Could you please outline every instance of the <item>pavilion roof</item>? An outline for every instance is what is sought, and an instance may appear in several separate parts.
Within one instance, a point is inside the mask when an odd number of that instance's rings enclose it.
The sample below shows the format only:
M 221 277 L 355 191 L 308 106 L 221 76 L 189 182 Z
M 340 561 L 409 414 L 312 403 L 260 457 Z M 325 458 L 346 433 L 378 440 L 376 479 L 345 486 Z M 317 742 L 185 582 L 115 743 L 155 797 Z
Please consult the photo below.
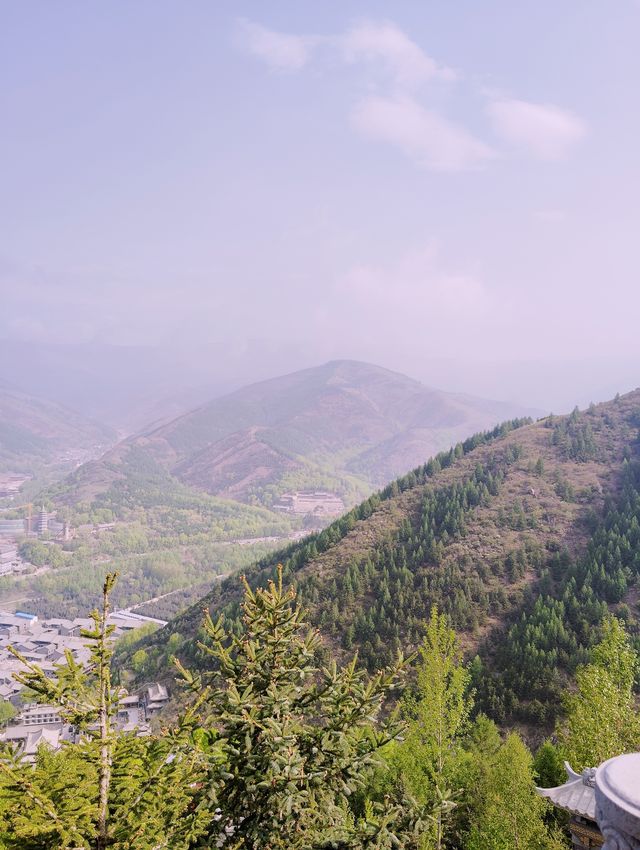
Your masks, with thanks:
M 581 774 L 577 774 L 566 761 L 565 768 L 567 775 L 567 782 L 554 788 L 536 788 L 539 795 L 548 799 L 556 806 L 574 814 L 580 815 L 592 821 L 596 820 L 594 769 L 588 768 Z

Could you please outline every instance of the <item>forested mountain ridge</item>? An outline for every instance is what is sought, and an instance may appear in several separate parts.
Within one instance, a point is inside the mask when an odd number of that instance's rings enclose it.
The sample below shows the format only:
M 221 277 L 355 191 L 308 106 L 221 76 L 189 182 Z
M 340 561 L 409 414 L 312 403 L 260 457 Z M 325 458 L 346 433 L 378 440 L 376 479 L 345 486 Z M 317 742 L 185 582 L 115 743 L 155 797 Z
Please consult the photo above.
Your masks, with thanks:
M 508 423 L 493 432 L 471 438 L 388 486 L 321 532 L 257 564 L 247 575 L 252 585 L 263 584 L 279 559 L 284 565 L 285 578 L 295 583 L 313 621 L 322 627 L 330 652 L 342 657 L 359 649 L 361 661 L 372 669 L 388 661 L 398 649 L 418 645 L 432 604 L 449 614 L 470 656 L 479 653 L 472 667 L 480 705 L 498 719 L 520 719 L 533 724 L 552 720 L 566 676 L 585 656 L 585 648 L 597 635 L 597 626 L 609 606 L 634 625 L 639 614 L 633 585 L 640 566 L 640 477 L 637 466 L 640 390 L 606 403 L 563 417 L 550 417 L 534 424 Z M 239 580 L 232 577 L 213 589 L 207 597 L 152 638 L 145 649 L 149 673 L 166 664 L 165 641 L 174 633 L 173 646 L 183 643 L 179 656 L 197 660 L 193 637 L 198 633 L 203 605 L 234 620 L 238 617 Z
M 352 361 L 337 361 L 251 385 L 122 442 L 96 463 L 82 469 L 70 480 L 66 501 L 91 501 L 129 474 L 132 459 L 142 453 L 182 483 L 213 495 L 270 507 L 284 490 L 316 488 L 336 491 L 349 505 L 357 502 L 371 490 L 469 434 L 524 411 L 512 405 L 432 390 L 409 377 L 369 364 Z

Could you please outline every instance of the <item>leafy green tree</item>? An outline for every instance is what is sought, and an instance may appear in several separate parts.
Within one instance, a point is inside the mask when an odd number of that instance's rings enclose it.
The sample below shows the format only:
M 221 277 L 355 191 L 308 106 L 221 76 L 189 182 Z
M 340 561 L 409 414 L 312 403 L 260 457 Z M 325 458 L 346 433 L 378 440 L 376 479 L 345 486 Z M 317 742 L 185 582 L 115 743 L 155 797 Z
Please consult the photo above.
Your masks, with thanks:
M 517 734 L 511 733 L 498 751 L 494 759 L 486 762 L 476 788 L 477 807 L 466 842 L 464 850 L 561 850 L 566 846 L 562 840 L 551 833 L 543 820 L 547 805 L 536 793 L 533 781 L 531 755 Z
M 119 691 L 111 686 L 112 626 L 108 626 L 109 596 L 118 574 L 109 574 L 104 583 L 102 609 L 92 612 L 93 628 L 81 632 L 91 648 L 88 672 L 76 663 L 68 650 L 65 664 L 57 665 L 55 681 L 14 650 L 26 669 L 15 677 L 42 701 L 58 705 L 63 720 L 73 725 L 80 733 L 80 743 L 65 745 L 59 753 L 49 753 L 45 745 L 40 748 L 34 769 L 23 761 L 18 750 L 8 747 L 0 752 L 0 811 L 3 815 L 0 835 L 8 850 L 104 850 L 161 850 L 185 850 L 202 831 L 211 814 L 204 805 L 195 801 L 198 780 L 204 776 L 204 753 L 193 745 L 193 713 L 188 712 L 177 728 L 156 739 L 116 733 L 113 722 L 118 706 Z
M 148 662 L 148 653 L 144 649 L 140 649 L 135 652 L 131 658 L 131 666 L 134 672 L 138 674 L 142 673 L 146 667 Z
M 593 649 L 591 663 L 578 669 L 576 676 L 577 691 L 565 697 L 566 718 L 559 731 L 562 753 L 575 770 L 596 766 L 610 757 L 640 747 L 640 716 L 636 709 L 633 688 L 638 665 L 638 657 L 632 646 L 621 621 L 611 615 L 604 620 L 602 641 Z
M 363 812 L 356 814 L 348 802 L 363 787 L 379 761 L 378 752 L 401 733 L 402 725 L 392 719 L 379 719 L 384 700 L 397 685 L 406 665 L 401 657 L 395 666 L 370 678 L 357 667 L 356 659 L 340 670 L 333 661 L 328 667 L 318 667 L 319 633 L 306 625 L 302 609 L 295 605 L 295 592 L 282 590 L 282 571 L 278 582 L 253 592 L 245 581 L 243 629 L 239 635 L 226 632 L 222 621 L 205 616 L 206 640 L 199 645 L 213 668 L 196 676 L 178 665 L 192 691 L 199 696 L 214 725 L 205 736 L 220 751 L 220 761 L 212 761 L 202 792 L 219 813 L 206 838 L 213 847 L 224 835 L 232 835 L 237 847 L 247 850 L 345 848 L 417 847 L 424 824 L 408 800 L 365 804 Z
M 558 746 L 554 745 L 551 741 L 546 740 L 538 749 L 535 755 L 533 766 L 536 782 L 540 787 L 554 787 L 563 784 L 566 780 L 566 774 L 563 764 L 562 755 Z
M 8 850 L 151 850 L 225 846 L 246 850 L 288 848 L 354 850 L 417 847 L 431 810 L 420 811 L 409 799 L 362 801 L 359 810 L 351 802 L 379 761 L 377 753 L 400 733 L 403 724 L 378 718 L 384 702 L 404 673 L 404 661 L 370 679 L 353 662 L 345 668 L 318 667 L 319 634 L 307 627 L 292 594 L 273 584 L 254 593 L 246 586 L 244 628 L 239 635 L 226 633 L 221 622 L 205 621 L 207 643 L 201 649 L 213 662 L 211 670 L 196 678 L 181 668 L 196 697 L 177 727 L 146 739 L 118 732 L 113 723 L 120 693 L 111 682 L 112 630 L 107 624 L 114 575 L 106 577 L 102 610 L 93 612 L 94 627 L 83 633 L 92 650 L 87 672 L 74 662 L 70 652 L 52 680 L 16 652 L 26 666 L 19 678 L 41 700 L 57 704 L 64 719 L 80 731 L 80 742 L 53 753 L 41 747 L 34 767 L 25 764 L 16 750 L 7 747 L 0 752 L 0 839 Z
M 474 701 L 469 694 L 470 675 L 463 663 L 462 653 L 454 630 L 450 628 L 448 618 L 433 606 L 423 642 L 419 651 L 420 660 L 418 668 L 416 689 L 403 700 L 403 713 L 408 722 L 408 728 L 402 742 L 394 748 L 391 758 L 392 768 L 409 793 L 422 802 L 431 804 L 436 812 L 431 831 L 434 846 L 440 850 L 444 843 L 446 828 L 446 816 L 451 810 L 451 788 L 461 753 L 461 742 Z
M 8 701 L 0 697 L 0 727 L 13 717 L 14 717 L 17 712 L 13 705 Z
M 157 631 L 159 627 L 157 623 L 146 623 L 135 629 L 125 633 L 118 638 L 114 647 L 114 653 L 117 654 L 135 650 L 136 645 L 140 643 L 147 637 Z

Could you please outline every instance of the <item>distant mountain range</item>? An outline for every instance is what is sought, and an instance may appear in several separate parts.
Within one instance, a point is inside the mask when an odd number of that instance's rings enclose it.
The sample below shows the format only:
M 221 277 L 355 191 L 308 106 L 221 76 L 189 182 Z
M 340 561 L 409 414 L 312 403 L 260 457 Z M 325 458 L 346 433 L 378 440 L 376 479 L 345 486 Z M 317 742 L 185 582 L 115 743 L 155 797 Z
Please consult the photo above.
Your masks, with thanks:
M 322 488 L 338 492 L 349 504 L 471 433 L 489 428 L 499 421 L 532 412 L 513 405 L 434 390 L 406 376 L 370 364 L 344 360 L 260 382 L 224 396 L 164 424 L 141 432 L 117 445 L 100 460 L 83 467 L 73 476 L 67 499 L 88 501 L 130 473 L 132 464 L 139 468 L 142 455 L 182 483 L 218 497 L 269 505 L 288 489 Z
M 38 466 L 68 462 L 72 466 L 86 457 L 87 453 L 100 453 L 115 442 L 116 436 L 114 431 L 60 405 L 30 396 L 0 382 L 0 471 L 29 472 Z
M 112 427 L 123 436 L 133 434 L 153 422 L 166 421 L 257 380 L 314 365 L 313 354 L 302 346 L 282 344 L 274 349 L 256 342 L 231 348 L 221 341 L 198 342 L 187 345 L 167 341 L 162 345 L 116 345 L 98 341 L 70 344 L 0 338 L 0 381 L 34 397 L 48 399 Z M 507 398 L 518 404 L 557 413 L 635 388 L 640 367 L 638 358 L 599 355 L 575 360 L 545 360 L 538 345 L 527 345 L 514 352 L 514 360 L 489 361 L 469 355 L 458 360 L 436 356 L 406 364 L 395 360 L 392 365 L 422 381 L 427 386 L 450 387 L 483 398 Z

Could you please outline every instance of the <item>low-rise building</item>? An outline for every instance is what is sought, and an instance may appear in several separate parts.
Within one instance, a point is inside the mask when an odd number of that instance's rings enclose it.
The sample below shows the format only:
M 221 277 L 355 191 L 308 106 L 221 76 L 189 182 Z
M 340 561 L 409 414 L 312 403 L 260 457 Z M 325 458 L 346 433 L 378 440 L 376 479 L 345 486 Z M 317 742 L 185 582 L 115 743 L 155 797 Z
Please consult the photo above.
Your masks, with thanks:
M 61 719 L 59 711 L 55 706 L 46 704 L 32 703 L 24 704 L 23 710 L 16 716 L 14 722 L 26 726 L 47 726 L 53 724 L 61 724 Z
M 167 688 L 163 685 L 158 683 L 153 683 L 146 688 L 143 697 L 143 703 L 147 719 L 158 713 L 161 709 L 165 707 L 169 700 L 169 696 Z
M 346 510 L 343 500 L 335 494 L 322 491 L 314 491 L 312 492 L 304 492 L 284 493 L 273 506 L 275 510 L 300 515 L 309 515 L 319 517 L 339 516 Z
M 604 839 L 599 829 L 596 818 L 595 783 L 595 769 L 588 769 L 579 774 L 572 770 L 569 764 L 565 762 L 565 769 L 567 773 L 567 780 L 562 786 L 546 789 L 537 789 L 539 795 L 547 799 L 557 807 L 569 813 L 571 817 L 569 828 L 571 835 L 573 850 L 592 850 L 603 847 Z
M 27 523 L 25 519 L 12 519 L 0 518 L 0 537 L 12 537 L 12 538 L 24 536 L 27 532 Z
M 0 540 L 0 567 L 5 565 L 15 563 L 18 559 L 18 550 L 17 545 L 14 540 Z
M 37 727 L 21 725 L 9 726 L 1 736 L 2 740 L 18 746 L 24 761 L 34 762 L 39 746 L 44 745 L 56 751 L 61 745 L 62 740 L 72 740 L 72 730 L 60 723 L 54 727 Z
M 81 630 L 94 627 L 93 621 L 89 618 L 39 620 L 37 616 L 24 612 L 8 613 L 0 611 L 0 696 L 14 705 L 18 713 L 0 734 L 0 740 L 8 741 L 18 745 L 25 759 L 33 761 L 39 745 L 46 745 L 56 749 L 63 740 L 74 741 L 74 729 L 64 722 L 56 706 L 33 703 L 23 704 L 21 698 L 23 687 L 14 676 L 23 670 L 23 664 L 10 652 L 9 647 L 16 649 L 26 660 L 36 663 L 48 677 L 55 679 L 59 663 L 65 663 L 66 653 L 70 653 L 77 664 L 86 665 L 91 657 L 86 639 L 81 636 Z M 131 696 L 125 692 L 120 697 L 115 724 L 117 729 L 139 735 L 149 733 L 148 720 L 165 706 L 169 699 L 167 689 L 162 685 L 154 683 L 147 686 L 141 694 Z M 129 611 L 118 611 L 110 616 L 109 623 L 114 626 L 114 639 L 143 625 L 149 619 Z M 164 621 L 153 621 L 164 626 Z
M 569 826 L 573 850 L 606 850 L 633 850 L 640 847 L 640 752 L 632 752 L 618 755 L 608 759 L 595 768 L 589 768 L 578 774 L 565 762 L 567 780 L 563 785 L 553 788 L 537 789 L 539 794 L 571 815 Z

